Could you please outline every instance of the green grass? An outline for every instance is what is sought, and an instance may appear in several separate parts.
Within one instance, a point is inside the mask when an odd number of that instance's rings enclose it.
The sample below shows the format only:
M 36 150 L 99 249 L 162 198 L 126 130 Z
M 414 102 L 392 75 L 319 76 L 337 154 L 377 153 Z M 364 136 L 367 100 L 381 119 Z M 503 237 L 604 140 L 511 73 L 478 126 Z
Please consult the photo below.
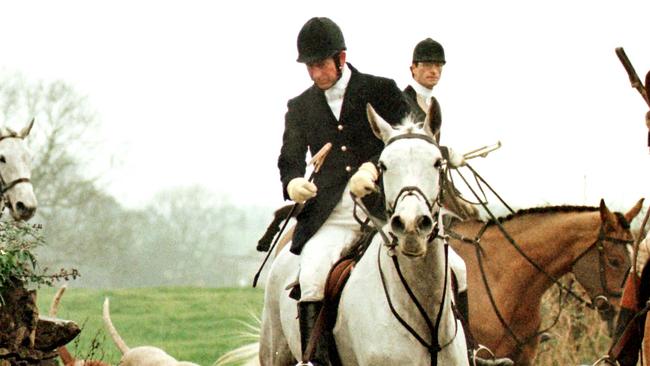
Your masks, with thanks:
M 218 289 L 174 287 L 109 290 L 98 290 L 69 288 L 63 296 L 57 317 L 76 321 L 84 330 L 67 348 L 79 358 L 89 358 L 88 354 L 94 351 L 92 359 L 101 359 L 117 365 L 120 357 L 119 352 L 104 330 L 102 319 L 102 306 L 105 296 L 110 299 L 112 321 L 122 337 L 130 347 L 149 345 L 160 347 L 179 360 L 191 361 L 206 366 L 212 365 L 222 353 L 251 342 L 240 335 L 247 330 L 245 324 L 256 324 L 254 317 L 260 315 L 263 301 L 263 290 L 248 288 L 232 289 Z M 558 366 L 582 364 L 590 364 L 607 352 L 611 341 L 606 334 L 605 324 L 600 321 L 596 312 L 585 308 L 575 301 L 565 306 L 558 324 L 549 331 L 552 336 L 551 340 L 540 346 L 539 353 L 534 365 L 543 366 Z M 548 326 L 557 313 L 557 297 L 555 291 L 549 291 L 544 298 L 544 324 Z M 43 314 L 47 314 L 55 288 L 44 288 L 38 291 L 38 306 Z M 98 347 L 91 346 L 94 339 L 100 343 Z
M 263 291 L 259 289 L 216 289 L 179 287 L 167 288 L 155 288 L 124 289 L 118 290 L 103 290 L 68 288 L 61 301 L 57 317 L 74 321 L 84 328 L 78 338 L 69 344 L 68 348 L 75 357 L 85 358 L 92 354 L 93 358 L 117 364 L 120 357 L 119 352 L 104 329 L 102 318 L 102 306 L 105 296 L 110 299 L 111 319 L 116 328 L 129 347 L 148 345 L 160 347 L 179 360 L 191 361 L 203 365 L 210 365 L 223 353 L 248 342 L 239 336 L 239 333 L 246 330 L 242 322 L 255 324 L 254 316 L 260 316 L 263 299 Z M 44 315 L 48 312 L 55 288 L 43 288 L 38 291 L 38 304 L 40 312 Z M 94 347 L 90 344 L 94 341 L 99 342 L 99 347 Z

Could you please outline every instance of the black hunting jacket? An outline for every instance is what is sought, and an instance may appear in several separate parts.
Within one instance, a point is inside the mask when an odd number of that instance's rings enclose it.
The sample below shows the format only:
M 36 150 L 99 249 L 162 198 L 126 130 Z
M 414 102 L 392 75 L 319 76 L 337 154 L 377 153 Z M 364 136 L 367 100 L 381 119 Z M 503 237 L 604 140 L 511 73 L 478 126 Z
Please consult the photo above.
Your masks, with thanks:
M 411 112 L 415 117 L 415 121 L 424 121 L 426 115 L 426 111 L 422 110 L 420 106 L 417 101 L 417 94 L 414 88 L 409 85 L 403 91 L 404 94 L 411 108 Z M 433 122 L 441 122 L 441 109 L 439 104 L 437 100 L 433 96 L 434 113 L 433 118 L 434 118 Z M 436 136 L 436 141 L 439 142 L 440 138 L 440 132 Z
M 361 73 L 349 64 L 351 75 L 344 97 L 339 121 L 337 121 L 328 104 L 324 93 L 314 85 L 288 102 L 288 110 L 285 116 L 285 127 L 282 146 L 278 162 L 283 189 L 284 198 L 288 200 L 287 185 L 292 179 L 304 176 L 306 171 L 306 155 L 308 148 L 312 155 L 316 153 L 328 142 L 332 143 L 332 149 L 313 180 L 318 189 L 317 196 L 307 201 L 297 218 L 297 222 L 291 246 L 291 252 L 299 255 L 303 246 L 323 224 L 339 201 L 349 179 L 363 163 L 377 157 L 383 148 L 383 142 L 374 136 L 367 119 L 366 104 L 370 103 L 381 117 L 392 124 L 398 124 L 410 111 L 409 105 L 393 80 Z M 376 194 L 371 194 L 364 201 L 372 214 L 380 217 L 384 216 L 383 199 Z

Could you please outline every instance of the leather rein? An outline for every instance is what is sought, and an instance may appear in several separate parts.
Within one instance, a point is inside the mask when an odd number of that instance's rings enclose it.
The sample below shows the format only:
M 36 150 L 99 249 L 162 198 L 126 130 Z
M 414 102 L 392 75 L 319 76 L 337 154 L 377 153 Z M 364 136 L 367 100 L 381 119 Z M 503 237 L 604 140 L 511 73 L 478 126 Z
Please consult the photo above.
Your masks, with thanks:
M 494 311 L 500 323 L 516 343 L 519 351 L 531 340 L 555 326 L 559 319 L 562 310 L 561 306 L 551 325 L 522 340 L 515 334 L 499 309 L 488 281 L 483 261 L 483 254 L 480 241 L 490 223 L 485 223 L 479 231 L 475 238 L 468 238 L 448 229 L 448 236 L 465 243 L 474 245 L 483 283 Z M 490 216 L 493 222 L 499 229 L 507 240 L 517 251 L 522 257 L 560 289 L 586 306 L 592 309 L 598 309 L 594 302 L 585 299 L 546 271 L 541 266 L 528 256 L 509 234 L 500 222 L 489 209 L 484 201 L 480 199 L 478 195 L 462 174 L 458 173 L 474 196 L 478 198 L 478 202 Z M 601 286 L 607 295 L 621 297 L 620 293 L 611 292 L 607 286 L 605 270 L 604 242 L 610 242 L 618 244 L 629 244 L 633 241 L 609 237 L 605 233 L 604 224 L 601 223 L 598 236 L 594 242 L 587 248 L 571 263 L 572 267 L 591 250 L 597 249 L 599 254 L 600 276 Z M 474 175 L 477 181 L 483 181 L 488 187 L 509 210 L 514 213 L 510 208 L 475 170 L 468 163 L 467 166 Z M 594 300 L 602 299 L 602 295 L 598 295 Z
M 427 342 L 424 336 L 420 335 L 396 310 L 390 297 L 384 272 L 381 263 L 381 246 L 378 246 L 377 264 L 385 296 L 391 311 L 395 317 L 406 330 L 425 348 L 429 351 L 432 366 L 438 365 L 437 356 L 440 351 L 449 345 L 455 340 L 458 330 L 457 323 L 455 329 L 454 336 L 447 342 L 441 345 L 438 338 L 444 305 L 446 298 L 449 267 L 448 262 L 448 242 L 446 234 L 441 236 L 437 222 L 427 239 L 429 245 L 438 238 L 444 239 L 445 266 L 443 290 L 440 306 L 434 323 L 422 305 L 413 292 L 402 272 L 395 251 L 398 239 L 393 233 L 389 233 L 390 237 L 382 230 L 382 223 L 371 215 L 369 211 L 360 200 L 351 193 L 355 206 L 360 208 L 372 223 L 381 236 L 383 243 L 388 249 L 388 254 L 404 288 L 426 324 L 431 338 L 431 343 Z M 391 216 L 400 200 L 407 196 L 417 196 L 425 202 L 432 216 L 440 214 L 436 208 L 439 204 L 438 197 L 432 202 L 418 186 L 404 186 L 391 204 L 386 207 L 387 218 Z M 438 147 L 434 139 L 426 135 L 410 133 L 393 137 L 386 142 L 385 147 L 397 140 L 408 138 L 415 138 L 424 140 Z M 380 175 L 383 170 L 379 167 Z

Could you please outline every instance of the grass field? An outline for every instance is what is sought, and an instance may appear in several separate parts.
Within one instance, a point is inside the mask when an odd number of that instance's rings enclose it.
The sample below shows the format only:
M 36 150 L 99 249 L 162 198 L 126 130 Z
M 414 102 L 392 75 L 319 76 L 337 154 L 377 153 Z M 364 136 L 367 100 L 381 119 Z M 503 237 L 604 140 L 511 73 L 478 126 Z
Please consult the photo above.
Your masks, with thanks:
M 94 359 L 102 359 L 117 365 L 120 356 L 118 351 L 104 330 L 101 316 L 103 299 L 109 296 L 111 307 L 111 317 L 116 328 L 129 346 L 150 345 L 161 347 L 178 359 L 190 361 L 206 366 L 210 365 L 223 353 L 251 341 L 241 337 L 240 333 L 246 330 L 244 323 L 255 324 L 254 317 L 261 313 L 263 290 L 250 288 L 227 289 L 187 288 L 183 287 L 162 288 L 99 290 L 69 288 L 64 295 L 59 310 L 58 317 L 75 321 L 84 328 L 79 337 L 68 346 L 69 350 L 78 357 L 85 358 L 91 353 Z M 558 324 L 548 331 L 552 338 L 540 347 L 536 365 L 547 366 L 560 366 L 584 364 L 591 364 L 607 351 L 610 341 L 606 334 L 605 324 L 599 320 L 597 314 L 574 302 L 566 305 L 560 315 Z M 544 325 L 549 325 L 557 314 L 555 291 L 548 291 L 544 301 Z M 44 288 L 38 291 L 39 308 L 43 314 L 47 313 L 55 288 Z
M 218 289 L 177 287 L 179 288 L 150 288 L 115 290 L 100 290 L 68 288 L 60 302 L 58 318 L 73 320 L 83 327 L 81 334 L 68 347 L 72 354 L 81 358 L 88 357 L 90 352 L 93 359 L 102 359 L 116 365 L 120 357 L 119 352 L 105 331 L 102 320 L 102 306 L 105 296 L 110 299 L 111 320 L 128 346 L 153 345 L 162 348 L 179 360 L 191 361 L 203 365 L 211 365 L 222 353 L 248 342 L 237 335 L 246 329 L 242 322 L 253 323 L 253 316 L 260 316 L 264 291 L 257 289 Z M 38 291 L 38 305 L 41 313 L 47 314 L 55 289 L 51 288 L 43 288 Z

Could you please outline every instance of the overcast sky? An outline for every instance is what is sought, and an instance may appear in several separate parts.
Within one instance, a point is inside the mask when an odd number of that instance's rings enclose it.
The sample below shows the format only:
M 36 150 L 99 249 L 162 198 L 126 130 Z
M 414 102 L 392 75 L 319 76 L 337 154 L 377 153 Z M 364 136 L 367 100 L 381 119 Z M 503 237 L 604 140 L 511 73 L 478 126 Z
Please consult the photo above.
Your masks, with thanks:
M 162 189 L 182 185 L 201 184 L 238 202 L 257 202 L 271 206 L 283 203 L 277 165 L 287 101 L 311 85 L 304 65 L 296 63 L 296 36 L 302 25 L 313 16 L 329 16 L 342 27 L 348 48 L 348 61 L 361 71 L 393 78 L 402 89 L 410 82 L 409 65 L 414 44 L 429 36 L 444 44 L 447 62 L 435 94 L 443 108 L 443 142 L 462 152 L 501 141 L 504 147 L 473 165 L 508 201 L 517 206 L 566 203 L 596 205 L 602 196 L 613 207 L 630 208 L 639 198 L 650 194 L 648 183 L 650 172 L 644 116 L 648 108 L 631 85 L 613 49 L 623 46 L 642 79 L 650 68 L 650 1 L 498 1 L 282 1 L 0 1 L 0 71 L 23 73 L 30 81 L 63 79 L 88 99 L 100 118 L 103 145 L 96 166 L 108 191 L 127 206 L 138 206 Z

